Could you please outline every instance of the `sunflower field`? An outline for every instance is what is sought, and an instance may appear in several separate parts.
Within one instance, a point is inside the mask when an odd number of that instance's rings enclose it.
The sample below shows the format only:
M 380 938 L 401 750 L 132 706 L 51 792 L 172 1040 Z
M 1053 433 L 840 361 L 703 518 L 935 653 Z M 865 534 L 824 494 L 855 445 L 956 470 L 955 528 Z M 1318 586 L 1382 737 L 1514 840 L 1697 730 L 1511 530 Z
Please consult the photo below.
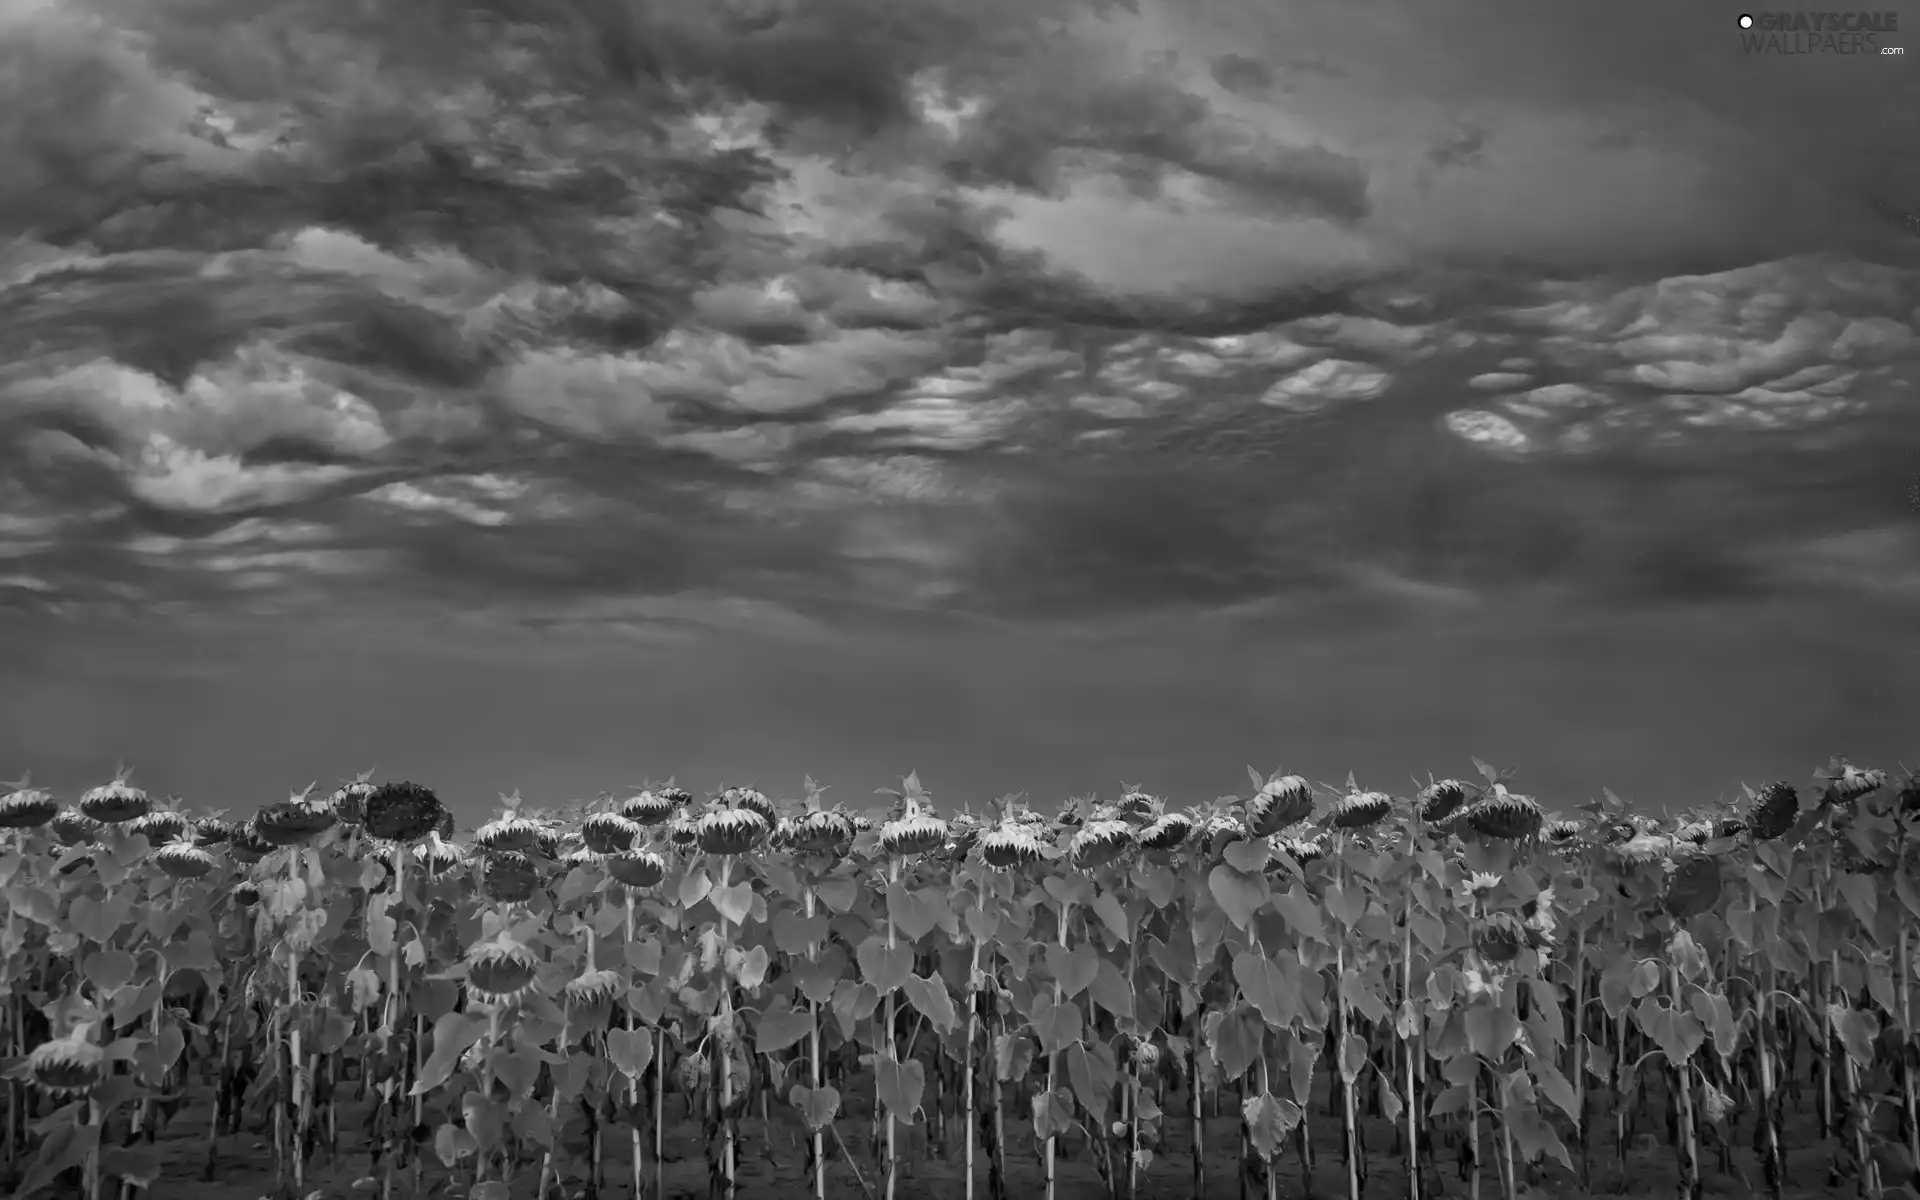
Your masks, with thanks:
M 820 1197 L 1250 1197 L 1303 1194 L 1496 1200 L 1617 1188 L 1631 1156 L 1662 1193 L 1695 1200 L 1712 1184 L 1781 1196 L 1833 1188 L 1911 1200 L 1920 1150 L 1920 1051 L 1911 1046 L 1920 782 L 1834 760 L 1804 788 L 1776 782 L 1734 804 L 1656 821 L 1610 794 L 1557 817 L 1478 760 L 1479 779 L 1430 781 L 1403 796 L 1252 771 L 1252 793 L 1179 809 L 1140 789 L 1042 814 L 1015 797 L 942 816 L 915 776 L 867 807 L 830 804 L 817 786 L 786 802 L 735 786 L 702 801 L 667 783 L 553 814 L 511 798 L 468 835 L 427 787 L 360 777 L 323 797 L 312 788 L 232 823 L 147 796 L 123 775 L 63 804 L 25 781 L 0 798 L 0 1190 L 11 1196 L 198 1195 L 254 1145 L 272 1195 L 739 1197 L 754 1177 Z M 192 1163 L 161 1152 L 183 1125 L 198 1130 Z M 673 1151 L 673 1131 L 691 1127 L 700 1162 Z

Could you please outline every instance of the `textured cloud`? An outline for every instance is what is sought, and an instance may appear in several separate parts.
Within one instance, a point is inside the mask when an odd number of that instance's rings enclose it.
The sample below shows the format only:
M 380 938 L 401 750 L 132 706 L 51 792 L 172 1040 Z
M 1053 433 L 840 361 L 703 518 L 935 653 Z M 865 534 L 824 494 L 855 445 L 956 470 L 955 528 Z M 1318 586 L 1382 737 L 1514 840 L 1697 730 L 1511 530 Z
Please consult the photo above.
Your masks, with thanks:
M 141 3 L 62 6 L 0 4 L 1 151 L 12 163 L 0 200 L 0 604 L 68 609 L 81 602 L 259 608 L 341 603 L 426 608 L 460 596 L 476 611 L 552 623 L 675 624 L 670 597 L 735 597 L 712 611 L 807 635 L 875 610 L 1028 620 L 1329 600 L 1453 611 L 1520 588 L 1605 601 L 1698 602 L 1831 586 L 1852 539 L 1889 526 L 1911 449 L 1920 283 L 1910 234 L 1874 207 L 1919 205 L 1885 99 L 1915 86 L 1883 65 L 1739 61 L 1722 22 L 1642 5 L 1598 21 L 1569 6 L 1263 5 L 1226 0 L 725 4 L 555 0 L 520 6 Z M 1898 579 L 1911 547 L 1876 541 Z M 1626 32 L 1658 12 L 1664 37 Z

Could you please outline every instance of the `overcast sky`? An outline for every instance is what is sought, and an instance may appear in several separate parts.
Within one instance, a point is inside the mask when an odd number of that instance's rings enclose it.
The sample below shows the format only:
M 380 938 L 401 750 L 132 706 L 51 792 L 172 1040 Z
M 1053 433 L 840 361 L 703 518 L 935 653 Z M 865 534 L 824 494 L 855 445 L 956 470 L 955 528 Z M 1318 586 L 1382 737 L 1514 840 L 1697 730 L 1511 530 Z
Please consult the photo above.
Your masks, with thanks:
M 1650 806 L 1699 804 L 1845 754 L 1878 766 L 1920 760 L 1920 521 L 1907 492 L 1920 477 L 1920 238 L 1895 218 L 1920 209 L 1920 56 L 1746 56 L 1730 2 L 1531 0 L 366 0 L 0 0 L 0 625 L 0 773 L 77 789 L 127 761 L 150 789 L 237 810 L 371 767 L 428 782 L 471 818 L 506 790 L 549 804 L 672 775 L 697 792 L 746 781 L 788 795 L 809 772 L 854 800 L 910 769 L 952 804 L 1025 788 L 1040 800 L 1138 782 L 1192 802 L 1244 785 L 1244 763 L 1389 788 L 1491 759 L 1563 810 L 1609 787 Z

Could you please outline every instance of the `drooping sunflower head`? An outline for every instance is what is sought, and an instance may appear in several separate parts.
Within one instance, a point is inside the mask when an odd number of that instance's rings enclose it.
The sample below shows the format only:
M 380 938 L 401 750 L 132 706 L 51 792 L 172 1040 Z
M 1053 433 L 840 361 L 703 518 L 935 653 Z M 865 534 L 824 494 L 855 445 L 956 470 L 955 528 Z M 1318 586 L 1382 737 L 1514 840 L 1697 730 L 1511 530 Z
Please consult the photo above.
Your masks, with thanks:
M 879 834 L 879 847 L 889 855 L 903 857 L 927 853 L 938 849 L 944 845 L 948 836 L 948 823 L 920 807 L 919 800 L 913 796 L 908 796 L 901 816 L 882 825 Z
M 1422 821 L 1431 824 L 1444 823 L 1456 815 L 1467 805 L 1470 795 L 1468 785 L 1452 778 L 1431 783 L 1417 794 L 1415 802 L 1417 813 Z
M 102 823 L 76 810 L 60 810 L 48 823 L 57 840 L 63 845 L 71 847 L 95 841 L 100 837 L 104 827 Z
M 748 787 L 728 787 L 723 790 L 720 800 L 724 807 L 748 809 L 757 813 L 771 828 L 778 819 L 779 815 L 776 807 L 772 801 L 758 790 Z
M 583 820 L 580 831 L 584 846 L 595 854 L 617 854 L 628 850 L 644 830 L 641 825 L 617 813 L 602 812 L 590 814 Z
M 146 815 L 125 824 L 128 833 L 145 837 L 150 847 L 158 847 L 174 842 L 188 840 L 192 833 L 192 822 L 180 812 L 167 810 L 153 810 Z
M 233 833 L 233 825 L 225 820 L 214 817 L 203 817 L 193 822 L 193 842 L 203 848 L 228 843 Z
M 1483 837 L 1496 840 L 1523 841 L 1537 835 L 1544 821 L 1544 813 L 1532 798 L 1507 791 L 1504 786 L 1496 786 L 1491 792 L 1461 812 L 1458 817 L 1473 831 Z
M 748 853 L 772 832 L 772 823 L 754 807 L 734 807 L 723 803 L 698 818 L 694 826 L 694 841 L 703 853 L 722 856 Z
M 640 791 L 620 804 L 618 811 L 619 815 L 640 826 L 651 826 L 664 823 L 680 811 L 680 804 L 670 797 L 649 789 Z
M 1776 840 L 1791 831 L 1799 818 L 1800 804 L 1796 789 L 1784 780 L 1768 784 L 1759 792 L 1750 811 L 1750 827 L 1755 839 L 1762 841 Z
M 514 812 L 508 812 L 484 824 L 474 833 L 474 845 L 489 852 L 511 852 L 524 853 L 537 850 L 542 829 L 539 823 Z
M 1312 817 L 1315 806 L 1315 795 L 1310 783 L 1295 774 L 1275 778 L 1266 783 L 1244 805 L 1246 830 L 1254 837 L 1273 836 Z
M 1327 853 L 1326 839 L 1324 834 L 1309 838 L 1283 837 L 1278 840 L 1277 846 L 1303 867 L 1326 857 Z
M 181 841 L 166 844 L 151 852 L 148 860 L 165 874 L 174 879 L 200 879 L 211 873 L 217 867 L 217 861 L 211 853 L 189 842 Z
M 91 788 L 83 794 L 79 802 L 80 811 L 88 817 L 103 824 L 122 824 L 146 815 L 152 809 L 148 794 L 127 782 L 127 773 L 123 770 L 110 782 Z
M 405 844 L 417 842 L 440 830 L 451 815 L 437 795 L 431 789 L 410 781 L 380 783 L 361 794 L 362 824 L 367 835 L 382 841 Z M 348 785 L 355 790 L 365 784 Z
M 1124 821 L 1115 819 L 1103 819 L 1088 822 L 1075 832 L 1068 845 L 1069 862 L 1083 870 L 1090 870 L 1117 860 L 1133 845 L 1135 838 L 1132 827 Z
M 1042 845 L 1031 824 L 1016 820 L 1003 820 L 1000 824 L 982 833 L 977 843 L 978 852 L 982 861 L 995 868 L 1006 869 L 1037 862 L 1042 855 Z
M 512 1004 L 534 989 L 540 960 L 531 948 L 503 933 L 471 948 L 465 958 L 468 991 L 480 1002 L 490 1004 Z
M 1337 803 L 1331 815 L 1331 824 L 1336 828 L 1347 830 L 1363 829 L 1378 823 L 1391 813 L 1392 799 L 1384 793 L 1378 792 L 1354 791 L 1347 794 Z
M 606 969 L 591 969 L 568 981 L 563 987 L 563 997 L 570 1008 L 591 1008 L 607 1004 L 627 988 L 627 980 L 617 972 Z
M 326 798 L 313 796 L 314 784 L 279 803 L 261 807 L 252 820 L 254 831 L 267 842 L 277 847 L 297 845 L 324 833 L 337 823 L 337 816 Z
M 237 825 L 230 833 L 227 844 L 228 853 L 235 861 L 248 864 L 257 863 L 275 850 L 276 846 L 258 833 L 254 821 L 250 820 Z
M 1884 786 L 1887 780 L 1886 772 L 1878 769 L 1865 769 L 1854 766 L 1842 758 L 1834 762 L 1820 777 L 1827 781 L 1828 793 L 1835 803 L 1848 804 Z
M 1192 818 L 1181 812 L 1168 812 L 1160 815 L 1141 829 L 1137 836 L 1138 844 L 1145 849 L 1163 851 L 1175 849 L 1186 841 L 1195 826 Z
M 103 1080 L 106 1070 L 106 1053 L 91 1037 L 92 1022 L 82 1022 L 66 1035 L 43 1043 L 29 1054 L 26 1064 L 28 1075 L 37 1088 L 55 1098 L 67 1099 L 86 1096 Z
M 498 903 L 521 903 L 531 899 L 541 883 L 540 871 L 530 856 L 518 851 L 497 851 L 485 853 L 482 878 L 482 890 L 489 900 Z
M 1527 941 L 1526 932 L 1519 920 L 1511 912 L 1497 911 L 1485 916 L 1473 929 L 1474 947 L 1488 963 L 1505 964 L 1515 960 Z
M 60 813 L 60 806 L 49 791 L 29 786 L 24 779 L 0 799 L 0 829 L 27 829 L 40 827 L 54 820 Z
M 430 879 L 439 878 L 458 868 L 466 861 L 464 852 L 458 844 L 444 842 L 437 830 L 430 833 L 426 841 L 412 847 L 411 853 L 414 860 Z
M 667 876 L 667 863 L 658 853 L 644 849 L 632 849 L 607 857 L 604 861 L 607 870 L 612 879 L 624 886 L 643 890 L 658 886 Z

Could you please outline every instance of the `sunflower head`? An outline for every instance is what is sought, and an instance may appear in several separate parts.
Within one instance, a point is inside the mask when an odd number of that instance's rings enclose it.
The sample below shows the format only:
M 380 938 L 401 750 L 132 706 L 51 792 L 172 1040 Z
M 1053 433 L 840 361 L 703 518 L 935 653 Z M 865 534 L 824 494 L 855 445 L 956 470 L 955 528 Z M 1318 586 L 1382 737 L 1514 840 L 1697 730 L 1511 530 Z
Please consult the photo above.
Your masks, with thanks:
M 1503 785 L 1496 785 L 1491 793 L 1472 804 L 1459 814 L 1459 819 L 1480 836 L 1494 840 L 1523 841 L 1537 835 L 1544 821 L 1544 813 L 1532 798 L 1507 791 Z
M 504 933 L 471 948 L 465 958 L 468 990 L 479 1002 L 491 1004 L 510 1004 L 529 993 L 534 987 L 540 960 L 529 947 Z
M 591 969 L 568 981 L 563 988 L 563 995 L 569 1007 L 590 1008 L 609 1003 L 626 988 L 626 979 L 616 972 L 606 969 Z
M 152 807 L 147 793 L 127 782 L 128 772 L 123 768 L 112 781 L 90 789 L 83 794 L 79 802 L 80 812 L 101 824 L 119 824 L 135 820 L 147 814 Z
M 580 831 L 583 843 L 588 850 L 596 854 L 616 854 L 628 850 L 643 831 L 641 825 L 617 813 L 601 812 L 591 814 L 583 820 Z
M 1068 844 L 1069 862 L 1083 870 L 1088 870 L 1116 861 L 1135 843 L 1134 829 L 1122 819 L 1100 819 L 1087 822 L 1075 832 Z
M 1751 809 L 1749 821 L 1751 832 L 1756 840 L 1767 841 L 1778 839 L 1791 831 L 1799 818 L 1800 804 L 1796 789 L 1787 782 L 1779 781 L 1765 786 L 1756 796 Z
M 1364 829 L 1378 823 L 1391 813 L 1392 803 L 1390 796 L 1380 792 L 1351 791 L 1336 804 L 1330 818 L 1331 824 L 1336 828 L 1348 830 Z
M 431 789 L 410 781 L 380 783 L 361 794 L 362 824 L 368 835 L 382 841 L 397 843 L 414 843 L 440 830 L 451 814 Z M 364 787 L 365 783 L 357 782 L 342 791 Z
M 1031 825 L 1018 821 L 1002 821 L 999 825 L 982 833 L 976 845 L 982 861 L 995 868 L 1006 869 L 1037 862 L 1041 857 L 1042 846 Z
M 427 840 L 413 847 L 411 853 L 414 860 L 424 871 L 429 878 L 439 878 L 456 869 L 466 861 L 464 851 L 456 844 L 445 842 L 435 830 L 428 835 Z
M 24 779 L 0 799 L 0 829 L 23 829 L 38 828 L 54 820 L 61 810 L 50 792 L 30 786 Z
M 217 860 L 207 851 L 188 842 L 181 841 L 165 844 L 150 853 L 148 860 L 165 874 L 174 879 L 200 879 L 211 873 L 217 865 Z
M 541 882 L 540 873 L 533 860 L 527 855 L 518 851 L 498 851 L 485 854 L 481 888 L 489 900 L 498 903 L 521 903 L 531 899 Z
M 180 812 L 167 810 L 154 810 L 144 816 L 127 823 L 125 827 L 128 833 L 145 837 L 151 847 L 158 847 L 174 842 L 189 840 L 193 830 L 193 823 Z
M 1415 801 L 1416 810 L 1421 820 L 1431 824 L 1444 823 L 1459 813 L 1469 802 L 1470 793 L 1467 785 L 1458 780 L 1448 779 L 1433 782 L 1419 792 Z
M 325 832 L 337 823 L 337 817 L 327 799 L 313 797 L 314 784 L 277 804 L 263 806 L 256 814 L 252 822 L 255 834 L 275 847 L 298 845 Z
M 1311 783 L 1296 775 L 1286 775 L 1268 780 L 1245 805 L 1245 822 L 1248 833 L 1255 837 L 1272 836 L 1311 817 L 1315 806 L 1315 798 Z
M 76 810 L 60 810 L 48 823 L 56 839 L 64 846 L 75 846 L 98 840 L 105 825 Z
M 474 845 L 489 852 L 511 852 L 524 853 L 537 850 L 541 839 L 542 828 L 539 823 L 510 811 L 488 822 L 475 832 Z
M 26 1064 L 28 1075 L 37 1088 L 54 1098 L 69 1099 L 87 1095 L 103 1080 L 106 1069 L 106 1053 L 91 1039 L 92 1023 L 82 1022 L 66 1035 L 43 1043 L 29 1054 Z
M 910 794 L 905 797 L 904 809 L 901 816 L 882 825 L 879 834 L 879 847 L 889 855 L 902 857 L 926 853 L 941 848 L 948 839 L 948 823 L 929 812 L 921 809 L 919 796 Z
M 658 853 L 644 849 L 634 849 L 606 857 L 604 862 L 609 875 L 623 886 L 644 890 L 658 886 L 667 876 L 667 863 Z
M 231 838 L 234 827 L 227 821 L 214 817 L 203 817 L 193 822 L 193 842 L 203 848 L 227 843 Z
M 1187 840 L 1194 827 L 1193 819 L 1180 811 L 1161 814 L 1142 828 L 1137 835 L 1137 843 L 1145 849 L 1162 851 L 1175 849 Z
M 748 853 L 771 833 L 772 823 L 755 808 L 727 806 L 723 804 L 705 813 L 694 825 L 694 843 L 706 854 L 725 856 Z

